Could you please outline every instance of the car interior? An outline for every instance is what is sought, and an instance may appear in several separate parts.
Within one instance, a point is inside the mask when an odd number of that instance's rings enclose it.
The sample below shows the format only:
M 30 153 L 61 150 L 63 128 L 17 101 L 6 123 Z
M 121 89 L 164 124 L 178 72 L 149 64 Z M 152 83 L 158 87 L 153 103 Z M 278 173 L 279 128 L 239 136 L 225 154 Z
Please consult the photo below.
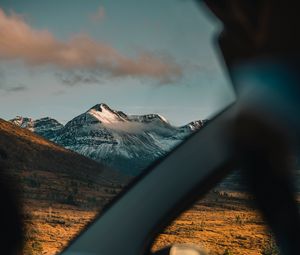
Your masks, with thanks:
M 0 192 L 3 205 L 1 212 L 1 254 L 48 255 L 139 255 L 143 254 L 164 255 L 289 255 L 300 254 L 299 179 L 299 165 L 300 99 L 298 12 L 300 5 L 297 1 L 278 2 L 266 1 L 205 0 L 185 1 L 174 0 L 82 1 L 0 0 Z

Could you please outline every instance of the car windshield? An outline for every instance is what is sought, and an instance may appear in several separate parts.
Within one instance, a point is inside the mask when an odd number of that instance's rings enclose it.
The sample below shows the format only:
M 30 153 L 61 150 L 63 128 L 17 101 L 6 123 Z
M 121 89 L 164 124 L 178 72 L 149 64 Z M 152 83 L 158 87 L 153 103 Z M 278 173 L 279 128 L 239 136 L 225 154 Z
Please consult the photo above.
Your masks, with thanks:
M 200 130 L 211 117 L 234 101 L 235 95 L 219 56 L 219 52 L 214 39 L 222 25 L 204 8 L 199 6 L 193 1 L 160 0 L 98 1 L 68 0 L 41 1 L 37 0 L 19 1 L 7 1 L 3 0 L 0 9 L 0 109 L 0 159 L 1 165 L 14 178 L 24 207 L 23 211 L 26 233 L 24 254 L 56 254 L 90 222 L 110 200 L 154 162 L 165 155 L 192 134 Z

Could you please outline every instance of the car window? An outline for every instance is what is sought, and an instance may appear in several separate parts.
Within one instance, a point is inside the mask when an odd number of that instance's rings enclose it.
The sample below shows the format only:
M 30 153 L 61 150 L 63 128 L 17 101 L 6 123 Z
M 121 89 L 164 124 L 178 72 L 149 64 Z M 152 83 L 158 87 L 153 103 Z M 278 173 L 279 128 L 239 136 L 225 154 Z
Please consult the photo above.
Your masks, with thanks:
M 165 229 L 156 239 L 152 247 L 152 252 L 156 252 L 161 249 L 169 246 L 181 244 L 196 245 L 208 254 L 218 254 L 222 255 L 239 254 L 279 254 L 274 238 L 270 230 L 265 223 L 262 216 L 256 207 L 255 200 L 249 191 L 240 171 L 236 171 L 215 187 L 203 198 L 198 201 L 189 209 L 184 212 Z
M 23 215 L 25 226 L 25 254 L 54 254 L 58 252 L 100 213 L 103 207 L 107 204 L 150 165 L 166 155 L 179 144 L 206 125 L 209 119 L 236 99 L 214 39 L 221 27 L 220 23 L 209 14 L 206 9 L 197 5 L 194 1 L 158 0 L 149 2 L 145 0 L 115 1 L 71 1 L 40 1 L 36 0 L 18 1 L 1 1 L 0 14 L 0 110 L 0 165 L 12 177 L 23 205 Z

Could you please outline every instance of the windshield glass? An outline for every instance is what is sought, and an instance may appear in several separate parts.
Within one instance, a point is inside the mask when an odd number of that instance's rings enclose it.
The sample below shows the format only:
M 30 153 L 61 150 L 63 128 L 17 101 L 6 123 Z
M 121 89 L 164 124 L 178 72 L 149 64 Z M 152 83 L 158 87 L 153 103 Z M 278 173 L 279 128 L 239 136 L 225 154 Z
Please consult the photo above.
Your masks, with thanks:
M 192 134 L 201 129 L 212 116 L 234 101 L 234 93 L 220 60 L 214 37 L 220 29 L 220 24 L 204 9 L 200 8 L 192 1 L 160 0 L 98 1 L 40 1 L 36 0 L 20 1 L 1 1 L 0 14 L 0 115 L 0 155 L 1 165 L 15 180 L 21 191 L 26 234 L 25 254 L 54 254 L 64 247 L 102 208 L 132 180 L 141 173 L 153 162 L 166 154 Z

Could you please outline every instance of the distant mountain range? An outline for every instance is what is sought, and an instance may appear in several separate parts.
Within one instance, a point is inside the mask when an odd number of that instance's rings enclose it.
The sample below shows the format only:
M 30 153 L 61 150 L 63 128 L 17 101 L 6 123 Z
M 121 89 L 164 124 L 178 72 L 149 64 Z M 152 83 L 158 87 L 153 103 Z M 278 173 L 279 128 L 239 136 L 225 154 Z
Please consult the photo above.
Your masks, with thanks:
M 173 126 L 162 116 L 158 114 L 136 115 L 128 115 L 121 111 L 112 110 L 107 104 L 98 104 L 63 125 L 56 120 L 48 117 L 35 120 L 28 118 L 19 116 L 9 121 L 16 125 L 30 130 L 33 132 L 66 148 L 79 153 L 120 171 L 125 174 L 134 176 L 138 174 L 153 162 L 164 155 L 186 138 L 204 125 L 206 121 L 194 121 L 184 126 L 178 127 Z

